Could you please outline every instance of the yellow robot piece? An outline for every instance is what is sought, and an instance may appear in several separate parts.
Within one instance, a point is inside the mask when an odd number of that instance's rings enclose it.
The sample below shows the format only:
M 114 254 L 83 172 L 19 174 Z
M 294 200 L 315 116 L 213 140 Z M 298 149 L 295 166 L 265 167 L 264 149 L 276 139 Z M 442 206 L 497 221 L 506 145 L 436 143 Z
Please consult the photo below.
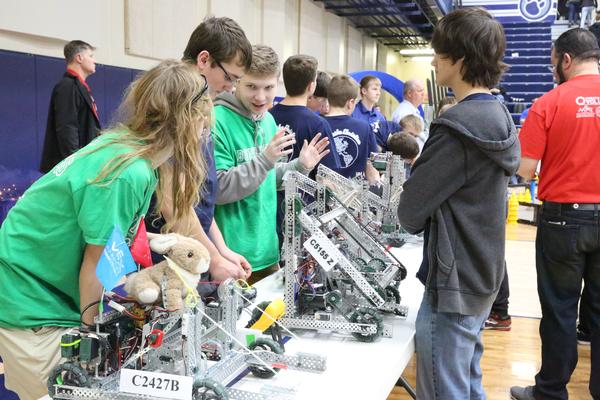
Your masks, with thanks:
M 285 314 L 285 304 L 282 299 L 278 299 L 271 302 L 264 310 L 264 312 L 260 317 L 249 329 L 253 329 L 260 330 L 262 333 L 266 330 Z

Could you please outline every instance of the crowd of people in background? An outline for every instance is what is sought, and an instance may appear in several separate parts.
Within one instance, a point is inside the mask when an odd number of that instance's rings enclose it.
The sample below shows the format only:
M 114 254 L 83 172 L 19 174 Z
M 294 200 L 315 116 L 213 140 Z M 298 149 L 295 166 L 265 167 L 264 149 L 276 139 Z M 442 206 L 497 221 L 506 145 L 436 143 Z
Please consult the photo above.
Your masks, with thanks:
M 569 25 L 567 26 L 571 27 L 579 24 L 579 28 L 588 28 L 598 23 L 597 20 L 599 16 L 598 9 L 598 0 L 559 0 L 558 5 L 558 16 L 568 20 Z
M 483 351 L 480 331 L 492 317 L 506 321 L 508 288 L 504 255 L 507 184 L 519 167 L 520 147 L 513 119 L 491 89 L 497 87 L 504 65 L 505 37 L 501 24 L 481 8 L 455 10 L 440 20 L 432 37 L 433 63 L 439 84 L 451 88 L 454 96 L 441 100 L 434 121 L 424 121 L 422 107 L 426 94 L 424 82 L 418 79 L 405 80 L 402 100 L 389 119 L 380 111 L 382 82 L 371 74 L 356 82 L 348 74 L 331 76 L 319 70 L 319 61 L 310 55 L 294 55 L 284 61 L 268 46 L 250 44 L 239 24 L 228 18 L 208 18 L 194 30 L 179 62 L 171 59 L 140 75 L 128 90 L 123 105 L 126 118 L 97 135 L 101 125 L 86 77 L 94 72 L 93 46 L 77 40 L 64 47 L 68 70 L 53 92 L 41 170 L 48 173 L 33 185 L 0 227 L 0 355 L 5 363 L 6 386 L 26 400 L 42 397 L 47 391 L 46 378 L 60 356 L 59 338 L 69 327 L 91 322 L 96 310 L 87 306 L 101 297 L 102 290 L 93 272 L 115 223 L 129 242 L 145 220 L 150 231 L 179 233 L 199 240 L 212 256 L 206 281 L 221 281 L 227 278 L 255 281 L 280 268 L 281 215 L 281 183 L 284 172 L 294 171 L 311 176 L 320 163 L 349 178 L 364 176 L 373 187 L 380 185 L 380 174 L 370 163 L 371 152 L 389 151 L 401 156 L 407 164 L 407 178 L 398 209 L 400 223 L 408 232 L 424 236 L 423 260 L 417 276 L 426 288 L 416 321 L 417 397 L 423 399 L 485 398 L 480 361 Z M 557 259 L 538 259 L 541 286 L 543 362 L 534 387 L 513 389 L 515 400 L 544 395 L 563 396 L 574 362 L 575 322 L 582 277 L 590 270 L 588 319 L 596 348 L 600 339 L 598 249 L 586 241 L 583 245 L 596 259 L 574 261 L 569 289 L 559 285 L 558 259 L 567 258 L 575 250 L 564 246 L 556 229 L 566 229 L 562 237 L 575 244 L 567 227 L 597 223 L 600 198 L 597 170 L 587 170 L 585 196 L 552 197 L 569 190 L 552 186 L 552 172 L 540 176 L 545 200 L 572 204 L 547 210 L 544 243 L 552 245 Z M 600 51 L 587 30 L 575 29 L 559 41 L 552 53 L 554 75 L 570 96 L 576 88 L 595 101 L 599 88 L 597 65 Z M 524 128 L 526 165 L 521 164 L 520 174 L 531 179 L 540 159 L 556 149 L 544 146 L 563 126 L 542 128 L 557 99 L 543 96 L 531 109 Z M 568 1 L 569 5 L 581 2 L 581 26 L 587 26 L 595 0 Z M 598 351 L 592 357 L 591 393 L 599 397 Z M 286 93 L 285 99 L 273 106 L 281 73 Z M 542 173 L 564 167 L 564 155 L 553 153 L 559 164 L 542 168 Z M 592 74 L 585 89 L 581 73 Z M 577 203 L 591 203 L 593 208 L 573 206 Z

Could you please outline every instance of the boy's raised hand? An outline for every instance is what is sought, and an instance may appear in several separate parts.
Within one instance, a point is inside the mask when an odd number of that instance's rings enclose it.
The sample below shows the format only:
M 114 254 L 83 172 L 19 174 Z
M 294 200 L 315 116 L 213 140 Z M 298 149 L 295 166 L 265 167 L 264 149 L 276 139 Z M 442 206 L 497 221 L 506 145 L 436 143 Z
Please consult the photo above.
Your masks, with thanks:
M 278 161 L 281 157 L 286 157 L 293 152 L 293 148 L 289 147 L 296 143 L 294 135 L 290 134 L 283 128 L 278 130 L 265 149 L 264 153 L 268 160 L 274 163 Z
M 325 156 L 331 152 L 327 148 L 330 142 L 326 136 L 321 139 L 321 133 L 317 133 L 314 137 L 309 143 L 305 140 L 302 148 L 299 155 L 299 162 L 304 169 L 309 171 L 313 169 L 321 160 Z

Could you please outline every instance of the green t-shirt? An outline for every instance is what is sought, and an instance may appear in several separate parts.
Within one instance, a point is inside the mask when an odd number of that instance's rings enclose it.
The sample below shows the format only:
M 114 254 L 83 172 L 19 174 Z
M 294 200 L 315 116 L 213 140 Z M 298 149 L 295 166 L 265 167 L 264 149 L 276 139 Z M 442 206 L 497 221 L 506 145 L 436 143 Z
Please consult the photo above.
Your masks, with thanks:
M 279 262 L 278 241 L 276 230 L 276 175 L 274 169 L 269 172 L 264 180 L 253 194 L 239 201 L 223 205 L 215 205 L 215 219 L 229 248 L 245 257 L 252 266 L 253 271 L 258 271 Z M 249 161 L 262 151 L 274 136 L 277 129 L 275 121 L 269 113 L 259 122 L 255 122 L 221 105 L 216 105 L 215 110 L 214 153 L 217 170 L 228 170 Z M 255 143 L 255 128 L 261 132 L 256 132 L 256 146 Z
M 118 223 L 125 237 L 131 238 L 142 215 L 146 214 L 157 180 L 149 161 L 139 158 L 129 165 L 108 185 L 89 184 L 113 156 L 127 152 L 127 147 L 112 144 L 102 149 L 89 153 L 91 149 L 103 143 L 114 134 L 105 134 L 63 161 L 33 184 L 10 211 L 0 230 L 0 327 L 15 328 L 26 328 L 40 326 L 76 326 L 80 324 L 79 290 L 79 273 L 86 244 L 102 245 L 106 243 L 114 228 Z

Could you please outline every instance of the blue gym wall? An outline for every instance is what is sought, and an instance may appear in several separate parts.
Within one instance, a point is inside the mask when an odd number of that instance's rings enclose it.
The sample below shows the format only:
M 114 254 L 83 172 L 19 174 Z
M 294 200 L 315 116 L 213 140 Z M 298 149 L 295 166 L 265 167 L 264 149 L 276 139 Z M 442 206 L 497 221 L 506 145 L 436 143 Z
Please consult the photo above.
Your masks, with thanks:
M 0 50 L 0 165 L 10 170 L 37 170 L 40 160 L 51 93 L 54 86 L 61 78 L 66 69 L 64 59 Z M 97 104 L 102 125 L 106 126 L 121 100 L 124 90 L 140 71 L 137 70 L 97 64 L 95 73 L 87 79 Z

